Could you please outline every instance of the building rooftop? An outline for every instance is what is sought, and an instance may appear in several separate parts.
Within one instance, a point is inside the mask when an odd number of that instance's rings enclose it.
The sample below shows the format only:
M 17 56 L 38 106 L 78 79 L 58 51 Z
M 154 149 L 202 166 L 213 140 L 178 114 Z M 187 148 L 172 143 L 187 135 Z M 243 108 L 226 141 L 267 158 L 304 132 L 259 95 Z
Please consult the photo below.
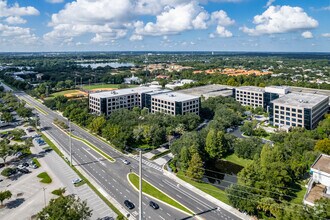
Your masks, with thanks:
M 164 93 L 152 96 L 152 98 L 155 98 L 163 100 L 172 102 L 176 101 L 180 102 L 182 101 L 186 101 L 194 99 L 199 98 L 199 96 L 189 95 L 177 92 L 171 92 L 167 93 Z
M 257 92 L 265 92 L 265 89 L 261 87 L 251 86 L 243 86 L 235 88 L 237 89 L 250 92 L 252 91 Z
M 135 88 L 120 89 L 118 90 L 108 91 L 96 93 L 91 93 L 90 96 L 92 96 L 96 98 L 105 98 L 118 96 L 125 95 L 140 93 L 145 93 L 150 92 L 157 91 L 161 90 L 159 88 L 143 87 L 137 87 Z
M 305 108 L 311 108 L 326 99 L 328 99 L 328 96 L 316 94 L 306 93 L 290 93 L 288 94 L 283 96 L 279 98 L 272 101 L 272 103 L 277 104 L 283 105 L 287 105 Z
M 202 96 L 203 96 L 206 98 L 220 96 L 232 96 L 233 92 L 233 87 L 225 85 L 214 84 L 212 85 L 208 85 L 190 88 L 188 89 L 180 90 L 177 92 L 189 95 Z
M 318 94 L 323 95 L 330 96 L 330 90 L 316 89 L 309 88 L 299 87 L 291 87 L 292 92 L 294 92 L 299 93 L 297 92 L 307 93 Z
M 314 163 L 311 168 L 317 170 L 319 170 L 326 173 L 330 174 L 330 157 L 329 155 L 321 154 L 318 158 Z
M 165 93 L 172 92 L 172 90 L 166 89 L 158 89 L 160 90 L 156 90 L 149 92 L 146 93 L 153 96 L 154 95 L 161 94 Z M 152 86 L 151 88 L 153 88 Z

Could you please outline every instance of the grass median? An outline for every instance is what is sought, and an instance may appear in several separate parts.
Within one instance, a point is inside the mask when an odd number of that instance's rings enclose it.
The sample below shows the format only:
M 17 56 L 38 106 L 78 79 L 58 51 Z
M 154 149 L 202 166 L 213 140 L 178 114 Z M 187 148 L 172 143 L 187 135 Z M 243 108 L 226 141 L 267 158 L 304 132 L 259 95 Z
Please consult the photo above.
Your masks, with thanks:
M 159 190 L 155 187 L 149 183 L 143 180 L 142 185 L 143 193 L 144 193 L 157 199 L 174 207 L 188 214 L 189 214 L 193 215 L 194 213 L 190 210 L 178 202 Z M 130 173 L 128 176 L 130 182 L 135 188 L 137 191 L 139 188 L 139 176 L 134 173 Z
M 52 180 L 49 175 L 45 172 L 43 172 L 37 175 L 37 177 L 42 179 L 39 181 L 46 184 L 50 184 L 52 181 Z
M 79 177 L 80 178 L 99 196 L 108 206 L 111 209 L 118 215 L 117 218 L 118 219 L 125 219 L 124 215 L 104 196 L 98 191 L 94 185 L 90 183 L 88 179 L 84 176 L 73 166 L 71 166 L 71 167 Z M 70 166 L 69 161 L 64 158 L 64 156 L 61 151 L 57 148 L 53 142 L 51 142 L 47 136 L 41 133 L 42 137 L 45 141 L 57 154 Z
M 34 105 L 27 101 L 23 99 L 26 103 L 34 108 L 41 113 L 45 115 L 48 115 L 48 113 L 39 107 Z

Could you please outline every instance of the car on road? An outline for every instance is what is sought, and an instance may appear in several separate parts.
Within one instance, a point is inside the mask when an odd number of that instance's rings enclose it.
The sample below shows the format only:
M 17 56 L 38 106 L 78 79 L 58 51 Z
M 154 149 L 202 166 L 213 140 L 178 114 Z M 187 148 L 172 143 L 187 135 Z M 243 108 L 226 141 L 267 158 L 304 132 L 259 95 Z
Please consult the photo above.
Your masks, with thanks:
M 76 184 L 81 182 L 83 180 L 79 178 L 76 178 L 72 180 L 72 184 Z
M 156 203 L 152 201 L 151 201 L 148 203 L 150 204 L 148 205 L 154 209 L 159 209 L 159 205 Z
M 124 159 L 123 162 L 124 164 L 129 165 L 130 163 L 128 160 Z
M 134 209 L 135 207 L 135 205 L 131 202 L 129 200 L 125 200 L 124 202 L 125 206 L 129 209 Z

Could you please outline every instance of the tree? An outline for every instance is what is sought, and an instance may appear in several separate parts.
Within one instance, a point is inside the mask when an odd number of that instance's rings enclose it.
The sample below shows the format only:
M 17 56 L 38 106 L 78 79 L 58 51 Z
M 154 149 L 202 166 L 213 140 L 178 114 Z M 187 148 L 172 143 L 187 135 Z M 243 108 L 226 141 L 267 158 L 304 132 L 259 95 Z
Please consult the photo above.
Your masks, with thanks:
M 92 210 L 88 207 L 86 201 L 82 201 L 77 197 L 74 195 L 69 195 L 67 196 L 61 196 L 55 199 L 51 199 L 49 203 L 46 207 L 42 209 L 42 211 L 37 214 L 37 218 L 41 220 L 55 220 L 59 219 L 66 220 L 85 220 L 90 218 L 92 214 Z
M 194 153 L 189 163 L 189 166 L 186 172 L 186 175 L 191 178 L 195 180 L 199 181 L 203 178 L 204 174 L 205 171 L 203 167 L 203 163 L 201 158 L 199 154 L 198 153 Z
M 17 114 L 21 117 L 23 118 L 27 118 L 32 116 L 32 109 L 24 107 L 22 104 L 18 109 L 16 109 Z
M 256 202 L 258 197 L 254 195 L 251 191 L 251 188 L 246 187 L 239 185 L 234 185 L 234 184 L 227 188 L 226 190 L 229 201 L 234 207 L 242 211 L 246 211 L 249 214 L 256 214 L 257 212 L 256 208 L 258 203 Z
M 6 122 L 11 122 L 13 119 L 13 115 L 12 117 L 11 113 L 7 112 L 3 112 L 5 113 L 2 113 L 1 118 L 3 120 Z
M 0 197 L 1 207 L 3 205 L 3 201 L 7 199 L 10 199 L 12 195 L 12 193 L 8 190 L 4 191 L 1 191 L 0 193 Z
M 245 133 L 244 134 L 249 136 L 253 135 L 253 131 L 255 127 L 257 124 L 257 122 L 255 121 L 251 121 L 253 122 L 246 121 L 241 128 L 241 131 Z
M 106 123 L 106 119 L 102 116 L 98 116 L 100 117 L 95 118 L 89 125 L 90 130 L 95 133 L 98 134 L 100 134 L 101 130 L 105 124 Z
M 314 150 L 317 151 L 324 153 L 328 155 L 330 155 L 330 140 L 327 138 L 326 138 L 322 140 L 318 140 L 315 145 Z
M 250 137 L 252 138 L 238 139 L 234 142 L 234 148 L 235 154 L 239 157 L 246 159 L 254 159 L 254 157 L 257 153 L 258 158 L 260 154 L 262 149 L 263 144 L 261 139 L 256 137 Z
M 315 214 L 321 218 L 319 219 L 330 219 L 330 199 L 326 198 L 321 198 L 321 199 L 316 201 L 315 204 Z
M 11 147 L 9 145 L 6 140 L 1 140 L 0 143 L 0 158 L 4 159 L 3 160 L 3 164 L 4 163 L 6 162 L 6 158 L 11 155 L 12 155 L 13 152 Z
M 210 129 L 210 130 L 207 135 L 205 145 L 205 149 L 208 154 L 209 154 L 210 158 L 215 159 L 220 159 L 222 156 L 226 151 L 224 141 L 224 133 L 225 132 L 221 131 L 216 132 L 214 129 Z

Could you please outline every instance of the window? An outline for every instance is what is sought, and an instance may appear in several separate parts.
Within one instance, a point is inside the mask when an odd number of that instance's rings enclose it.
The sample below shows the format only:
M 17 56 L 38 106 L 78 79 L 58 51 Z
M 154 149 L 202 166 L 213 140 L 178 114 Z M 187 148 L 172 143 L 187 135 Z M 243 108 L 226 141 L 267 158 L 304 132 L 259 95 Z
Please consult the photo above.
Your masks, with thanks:
M 290 117 L 286 117 L 286 120 L 289 121 L 290 121 Z
M 298 118 L 302 118 L 302 115 L 300 114 L 298 114 Z
M 292 112 L 296 112 L 296 109 L 294 108 L 292 108 Z
M 290 111 L 290 108 L 286 107 L 286 111 Z
M 296 114 L 294 113 L 291 114 L 293 115 L 291 116 L 296 117 Z
M 290 122 L 286 122 L 286 125 L 290 126 Z
M 300 109 L 298 109 L 298 113 L 302 113 L 302 110 Z

